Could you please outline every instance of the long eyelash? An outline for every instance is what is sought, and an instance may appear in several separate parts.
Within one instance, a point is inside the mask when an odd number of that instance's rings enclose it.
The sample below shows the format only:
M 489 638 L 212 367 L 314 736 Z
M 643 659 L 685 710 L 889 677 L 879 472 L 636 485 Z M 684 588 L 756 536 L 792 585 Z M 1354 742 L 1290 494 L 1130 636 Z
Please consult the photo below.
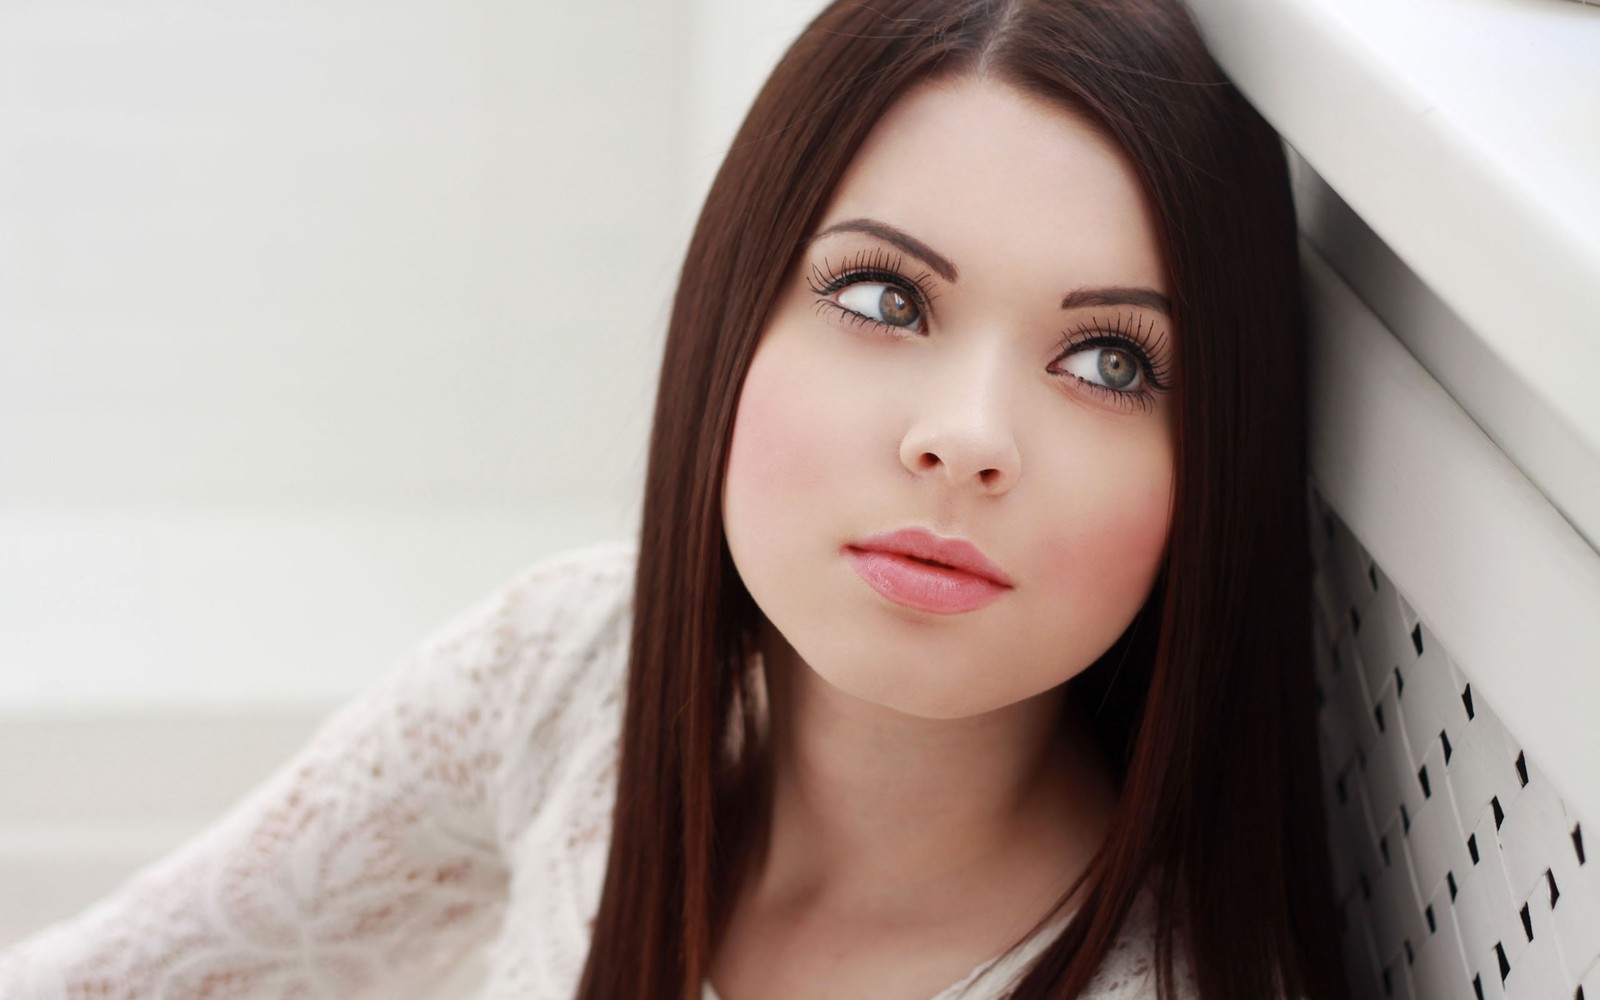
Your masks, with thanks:
M 1074 376 L 1087 387 L 1111 398 L 1119 404 L 1137 405 L 1146 410 L 1153 406 L 1155 392 L 1164 392 L 1170 388 L 1171 367 L 1164 349 L 1167 341 L 1166 332 L 1143 318 L 1118 315 L 1108 321 L 1096 316 L 1063 334 L 1058 350 L 1058 359 L 1087 347 L 1107 347 L 1123 351 L 1133 356 L 1143 371 L 1147 388 L 1132 390 L 1114 389 Z
M 814 263 L 807 277 L 808 284 L 818 296 L 829 296 L 852 284 L 868 281 L 875 281 L 892 285 L 912 296 L 919 309 L 926 315 L 928 307 L 936 297 L 929 282 L 930 272 L 924 271 L 914 276 L 908 276 L 902 271 L 903 257 L 878 248 L 856 252 L 836 268 L 824 257 L 820 267 Z

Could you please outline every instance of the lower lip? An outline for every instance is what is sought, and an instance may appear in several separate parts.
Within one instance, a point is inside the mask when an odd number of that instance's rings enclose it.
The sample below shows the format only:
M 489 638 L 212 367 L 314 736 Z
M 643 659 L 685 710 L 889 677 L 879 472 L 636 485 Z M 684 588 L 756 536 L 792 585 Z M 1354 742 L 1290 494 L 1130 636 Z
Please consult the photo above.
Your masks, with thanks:
M 931 565 L 896 553 L 864 550 L 846 546 L 844 553 L 859 576 L 882 596 L 905 607 L 937 614 L 960 614 L 980 609 L 996 601 L 1011 588 L 958 569 Z

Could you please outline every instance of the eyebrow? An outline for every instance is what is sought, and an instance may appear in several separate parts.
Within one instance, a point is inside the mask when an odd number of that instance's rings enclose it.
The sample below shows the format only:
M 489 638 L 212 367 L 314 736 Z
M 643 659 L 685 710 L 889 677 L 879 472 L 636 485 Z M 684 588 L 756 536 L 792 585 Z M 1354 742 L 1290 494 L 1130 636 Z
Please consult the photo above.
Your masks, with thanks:
M 1117 287 L 1082 288 L 1072 291 L 1063 298 L 1060 308 L 1067 310 L 1095 306 L 1130 305 L 1155 309 L 1171 318 L 1171 309 L 1168 299 L 1160 293 L 1147 287 Z
M 946 280 L 954 283 L 958 281 L 959 271 L 953 262 L 921 241 L 889 223 L 869 218 L 856 218 L 839 222 L 816 234 L 811 242 L 844 232 L 862 233 L 879 239 L 919 259 Z M 1170 304 L 1166 296 L 1148 287 L 1107 286 L 1075 289 L 1063 298 L 1060 308 L 1068 310 L 1097 306 L 1126 305 L 1156 309 L 1171 318 Z
M 887 223 L 867 218 L 856 218 L 837 223 L 820 232 L 813 238 L 813 242 L 834 234 L 844 232 L 858 232 L 875 237 L 919 259 L 947 281 L 954 283 L 958 280 L 958 270 L 951 261 L 914 237 Z

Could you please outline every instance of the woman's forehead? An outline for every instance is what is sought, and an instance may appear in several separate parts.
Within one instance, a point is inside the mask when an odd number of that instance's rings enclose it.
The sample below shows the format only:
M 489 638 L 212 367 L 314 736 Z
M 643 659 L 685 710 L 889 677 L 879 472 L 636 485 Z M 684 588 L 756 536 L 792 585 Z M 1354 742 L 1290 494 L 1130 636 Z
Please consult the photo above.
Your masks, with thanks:
M 952 260 L 964 277 L 985 278 L 1037 269 L 1050 283 L 1142 285 L 1167 291 L 1157 233 L 1135 170 L 1118 147 L 1086 119 L 995 80 L 970 76 L 922 83 L 901 97 L 876 125 L 846 171 L 819 226 L 819 233 L 847 219 L 879 219 L 910 233 Z

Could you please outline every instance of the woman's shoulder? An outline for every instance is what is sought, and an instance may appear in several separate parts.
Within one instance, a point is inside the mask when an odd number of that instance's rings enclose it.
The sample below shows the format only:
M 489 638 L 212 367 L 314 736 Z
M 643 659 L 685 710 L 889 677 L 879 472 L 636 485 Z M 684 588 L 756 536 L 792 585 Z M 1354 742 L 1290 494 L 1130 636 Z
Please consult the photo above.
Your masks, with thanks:
M 632 600 L 637 548 L 632 541 L 614 540 L 570 549 L 533 561 L 492 591 L 488 598 L 441 631 L 443 642 L 459 641 L 478 648 L 481 659 L 509 669 L 537 687 L 563 686 L 580 681 L 589 689 L 610 687 L 601 680 L 619 681 L 625 660 L 632 617 Z M 554 692 L 547 691 L 541 701 L 548 705 Z
M 1126 916 L 1121 931 L 1108 952 L 1084 996 L 1096 1000 L 1154 1000 L 1157 996 L 1159 902 L 1154 888 L 1147 883 L 1136 896 Z M 1172 983 L 1174 1000 L 1195 1000 L 1200 996 L 1180 926 L 1172 939 Z
M 626 683 L 636 546 L 630 541 L 609 541 L 565 550 L 530 562 L 434 631 L 395 678 L 392 702 L 402 715 L 440 716 L 441 741 L 455 747 L 472 733 L 474 750 L 485 760 L 500 839 L 513 838 L 563 793 L 559 791 L 618 736 Z
M 458 656 L 486 666 L 490 661 L 501 666 L 540 664 L 546 673 L 626 631 L 629 620 L 637 550 L 634 542 L 618 539 L 565 550 L 530 562 L 437 628 L 418 651 L 425 657 Z
M 516 764 L 537 743 L 548 766 L 576 736 L 567 731 L 569 718 L 597 713 L 619 700 L 625 679 L 636 546 L 625 540 L 576 547 L 530 563 L 434 629 L 371 698 L 384 713 L 440 719 L 458 744 L 464 731 L 480 732 L 487 751 Z
M 532 626 L 538 626 L 558 617 L 596 617 L 612 613 L 630 599 L 637 558 L 637 544 L 630 540 L 610 540 L 561 551 L 531 562 L 496 589 L 490 601 L 497 602 L 519 622 Z
M 1081 996 L 1086 1000 L 1156 1000 L 1157 996 L 1157 937 L 1159 906 L 1155 891 L 1147 884 L 1140 888 L 1125 916 L 1113 942 Z M 940 1000 L 981 996 L 986 999 L 1008 995 L 1038 957 L 1077 917 L 1076 911 L 1047 925 L 1018 948 L 975 970 L 972 975 L 935 999 Z M 1199 994 L 1188 959 L 1188 953 L 1179 934 L 1174 936 L 1172 1000 L 1198 1000 Z M 1005 983 L 1003 987 L 976 994 L 969 993 L 971 987 L 979 983 Z

